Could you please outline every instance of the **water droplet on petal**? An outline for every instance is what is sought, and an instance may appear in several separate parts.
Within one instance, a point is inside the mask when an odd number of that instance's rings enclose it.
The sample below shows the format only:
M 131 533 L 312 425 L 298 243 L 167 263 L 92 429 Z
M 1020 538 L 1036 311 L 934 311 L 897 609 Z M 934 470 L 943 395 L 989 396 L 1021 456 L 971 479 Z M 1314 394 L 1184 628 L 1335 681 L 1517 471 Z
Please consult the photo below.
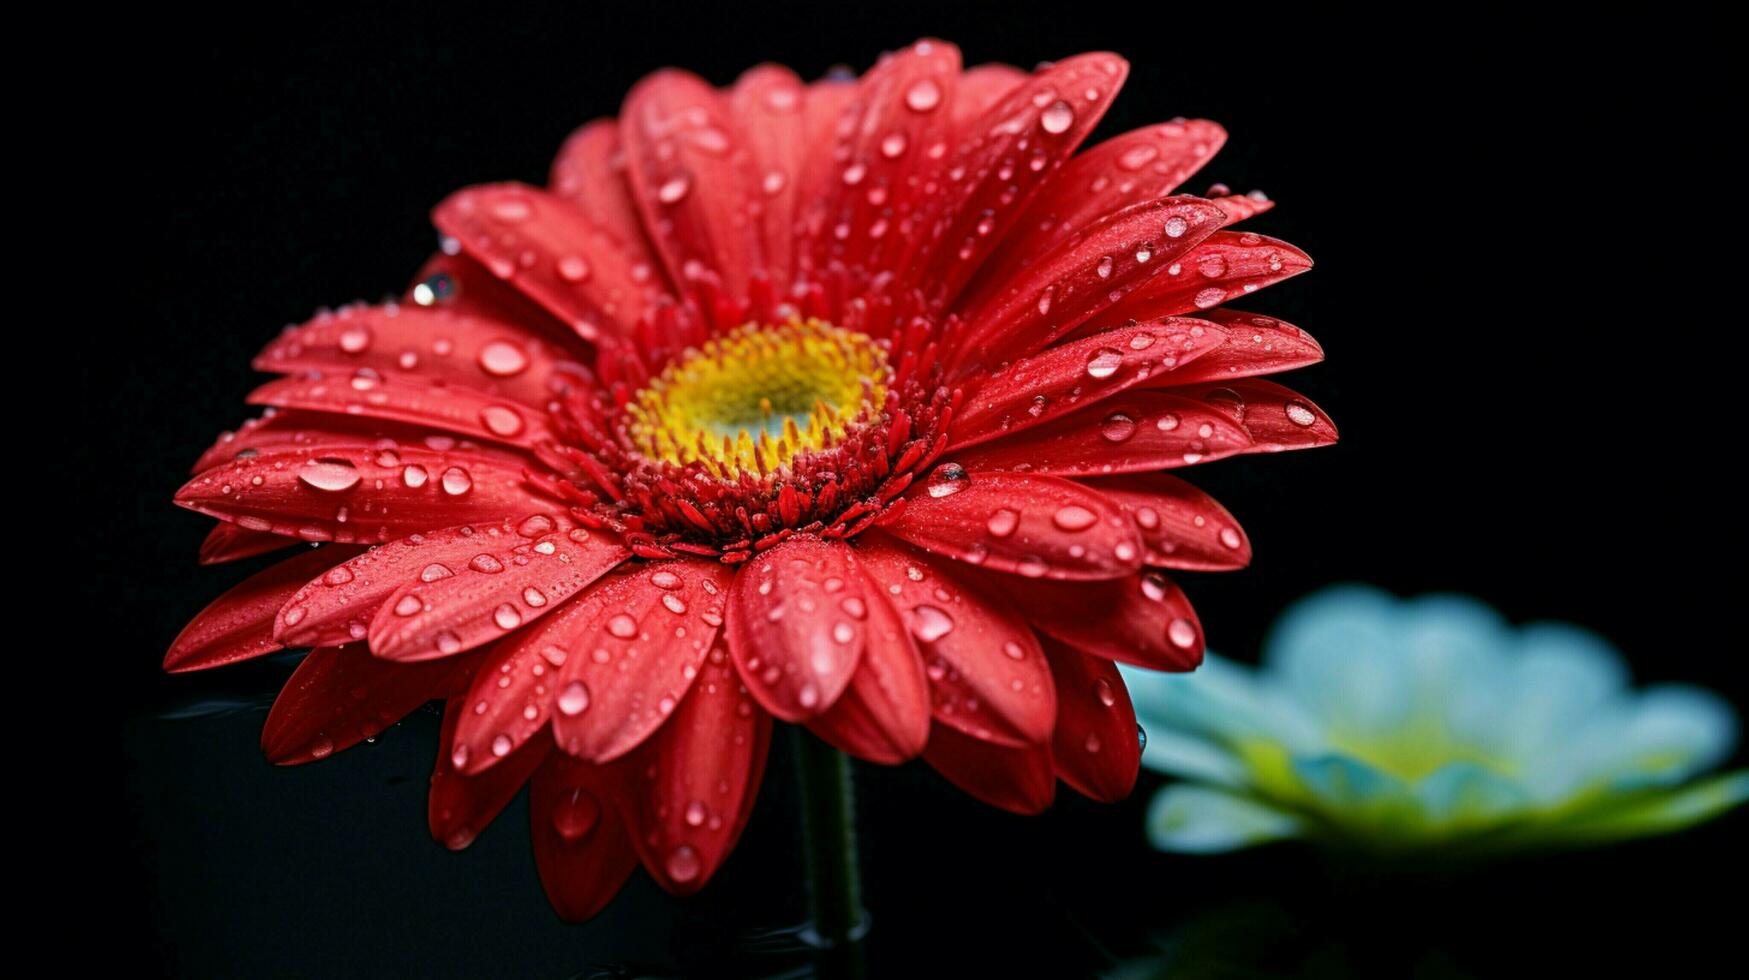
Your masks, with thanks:
M 1169 624 L 1167 630 L 1167 637 L 1176 646 L 1182 649 L 1188 649 L 1193 647 L 1197 640 L 1197 631 L 1194 625 L 1189 620 L 1182 618 L 1175 618 Z
M 1089 376 L 1096 379 L 1108 378 L 1117 372 L 1123 361 L 1123 356 L 1121 352 L 1113 348 L 1105 347 L 1097 350 L 1090 357 L 1087 363 L 1086 371 Z
M 508 603 L 499 605 L 493 612 L 494 623 L 502 630 L 512 630 L 521 624 L 521 614 L 514 606 Z
M 452 496 L 459 496 L 468 493 L 472 488 L 472 479 L 468 471 L 460 467 L 450 467 L 443 474 L 441 478 L 441 486 L 445 493 Z
M 991 515 L 987 523 L 988 532 L 993 536 L 1003 538 L 1012 534 L 1017 528 L 1020 515 L 1016 511 L 1009 508 L 1001 508 Z
M 1285 406 L 1285 412 L 1289 420 L 1294 424 L 1305 427 L 1315 424 L 1317 420 L 1316 414 L 1305 404 L 1295 401 L 1289 401 Z
M 970 478 L 964 467 L 957 463 L 948 462 L 937 466 L 932 472 L 926 489 L 930 496 L 936 498 L 946 497 L 962 490 L 969 486 Z
M 1075 111 L 1066 101 L 1058 100 L 1042 112 L 1040 118 L 1040 125 L 1046 132 L 1054 135 L 1065 133 L 1075 122 Z
M 684 198 L 690 189 L 691 184 L 689 176 L 682 174 L 673 177 L 661 184 L 657 191 L 657 199 L 664 204 L 675 204 Z
M 528 357 L 521 347 L 503 340 L 495 340 L 482 347 L 478 356 L 478 362 L 481 368 L 488 373 L 500 377 L 514 376 L 527 368 L 529 363 Z
M 1053 515 L 1053 523 L 1062 530 L 1073 532 L 1084 530 L 1097 522 L 1097 515 L 1087 508 L 1076 505 L 1068 505 L 1057 510 Z
M 682 845 L 672 850 L 665 863 L 665 868 L 669 878 L 678 883 L 686 883 L 696 879 L 702 869 L 702 863 L 696 851 L 690 845 Z
M 944 611 L 932 605 L 920 605 L 913 608 L 914 620 L 911 626 L 913 634 L 922 642 L 933 642 L 948 634 L 955 627 L 952 618 Z
M 1119 412 L 1108 417 L 1101 425 L 1101 434 L 1107 440 L 1114 443 L 1124 442 L 1133 436 L 1137 427 L 1134 419 Z
M 588 709 L 590 702 L 590 693 L 585 683 L 580 680 L 572 680 L 564 687 L 559 696 L 557 703 L 559 711 L 567 717 L 573 717 Z
M 907 90 L 904 97 L 907 107 L 916 112 L 928 112 L 936 108 L 942 97 L 941 86 L 931 78 L 924 78 L 916 81 Z
M 607 627 L 610 634 L 621 639 L 628 639 L 637 635 L 637 622 L 630 616 L 622 613 L 614 616 L 608 621 Z
M 362 477 L 351 462 L 340 459 L 312 459 L 305 462 L 298 471 L 299 480 L 310 487 L 327 492 L 340 492 L 350 489 L 358 484 Z

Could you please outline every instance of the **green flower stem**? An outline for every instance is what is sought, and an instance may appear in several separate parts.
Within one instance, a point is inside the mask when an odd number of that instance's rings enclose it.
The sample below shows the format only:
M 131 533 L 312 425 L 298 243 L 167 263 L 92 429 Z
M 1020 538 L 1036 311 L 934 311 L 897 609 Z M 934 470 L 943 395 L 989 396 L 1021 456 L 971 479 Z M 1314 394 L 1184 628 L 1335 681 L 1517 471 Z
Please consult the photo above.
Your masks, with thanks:
M 861 980 L 865 975 L 863 940 L 867 930 L 867 918 L 861 902 L 860 883 L 855 835 L 854 804 L 849 758 L 798 726 L 792 727 L 802 806 L 802 824 L 810 919 L 804 938 L 814 947 L 817 975 L 824 980 Z

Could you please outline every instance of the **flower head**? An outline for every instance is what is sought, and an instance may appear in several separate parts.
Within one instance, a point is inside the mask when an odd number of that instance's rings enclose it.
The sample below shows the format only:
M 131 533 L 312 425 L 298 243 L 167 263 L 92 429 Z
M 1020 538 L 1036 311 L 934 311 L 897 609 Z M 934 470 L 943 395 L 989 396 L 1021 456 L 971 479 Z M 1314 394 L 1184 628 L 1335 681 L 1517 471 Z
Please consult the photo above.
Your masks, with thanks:
M 269 410 L 208 450 L 177 502 L 221 521 L 202 550 L 208 562 L 323 541 L 221 596 L 174 643 L 170 670 L 215 666 L 285 647 L 314 647 L 273 707 L 262 741 L 274 762 L 315 760 L 377 733 L 432 697 L 449 700 L 430 802 L 433 833 L 461 847 L 531 778 L 537 856 L 552 900 L 569 917 L 593 914 L 638 863 L 676 893 L 700 888 L 731 849 L 757 790 L 773 719 L 799 724 L 862 759 L 893 764 L 919 755 L 975 796 L 1022 813 L 1048 806 L 1057 779 L 1102 800 L 1127 794 L 1139 764 L 1134 720 L 1113 660 L 1183 671 L 1201 658 L 1202 633 L 1187 600 L 1159 569 L 1242 567 L 1250 544 L 1221 506 L 1165 470 L 1241 453 L 1328 444 L 1335 429 L 1307 399 L 1256 377 L 1319 360 L 1320 348 L 1294 326 L 1220 305 L 1308 268 L 1297 248 L 1231 226 L 1270 207 L 1260 196 L 1173 194 L 1225 140 L 1216 124 L 1182 120 L 1142 128 L 1072 156 L 1119 90 L 1127 65 L 1111 54 L 1080 55 L 1029 74 L 1000 65 L 963 70 L 953 45 L 923 41 L 885 58 L 861 80 L 803 83 L 782 67 L 759 66 L 722 91 L 680 71 L 661 71 L 634 88 L 619 118 L 585 125 L 562 147 L 547 188 L 506 183 L 462 189 L 434 210 L 442 246 L 401 303 L 347 307 L 286 331 L 255 363 L 280 376 L 250 398 Z
M 1512 628 L 1487 606 L 1456 595 L 1405 600 L 1355 585 L 1319 592 L 1286 612 L 1270 636 L 1260 672 L 1210 655 L 1192 679 L 1126 672 L 1138 714 L 1150 736 L 1143 763 L 1182 779 L 1157 796 L 1149 817 L 1150 838 L 1163 850 L 1217 852 L 1288 837 L 1309 837 L 1342 847 L 1393 853 L 1421 850 L 1457 853 L 1593 843 L 1678 829 L 1749 800 L 1749 770 L 1695 780 L 1731 754 L 1737 725 L 1729 705 L 1702 689 L 1668 684 L 1633 693 L 1618 653 L 1590 632 L 1555 622 Z

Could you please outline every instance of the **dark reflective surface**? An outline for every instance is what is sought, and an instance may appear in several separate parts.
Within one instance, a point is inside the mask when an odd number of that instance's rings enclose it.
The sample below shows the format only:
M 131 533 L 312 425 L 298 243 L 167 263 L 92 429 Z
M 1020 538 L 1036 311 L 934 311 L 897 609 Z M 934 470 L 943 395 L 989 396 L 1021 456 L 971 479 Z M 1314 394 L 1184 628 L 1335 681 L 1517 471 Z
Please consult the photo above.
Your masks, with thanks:
M 135 973 L 234 976 L 568 976 L 614 966 L 660 974 L 785 971 L 801 911 L 792 782 L 778 759 L 739 850 L 700 898 L 676 902 L 639 876 L 598 921 L 566 928 L 546 908 L 530 857 L 521 801 L 458 857 L 425 835 L 424 791 L 438 720 L 424 712 L 358 750 L 297 770 L 261 763 L 255 737 L 284 662 L 195 677 L 162 678 L 155 665 L 182 622 L 247 569 L 193 565 L 205 522 L 167 503 L 195 454 L 246 414 L 247 360 L 279 326 L 327 305 L 396 292 L 433 246 L 426 210 L 456 186 L 502 178 L 537 181 L 568 130 L 615 108 L 638 76 L 669 63 L 722 83 L 758 60 L 787 62 L 807 77 L 930 33 L 960 41 L 969 61 L 1032 62 L 1102 47 L 1132 59 L 1132 80 L 1096 138 L 1179 114 L 1219 119 L 1232 141 L 1191 190 L 1217 180 L 1282 202 L 1254 228 L 1304 246 L 1320 265 L 1244 305 L 1304 326 L 1326 346 L 1330 362 L 1285 379 L 1328 409 L 1344 432 L 1336 449 L 1229 461 L 1190 474 L 1232 508 L 1256 543 L 1256 566 L 1233 576 L 1184 575 L 1216 650 L 1249 658 L 1271 617 L 1292 598 L 1327 582 L 1363 578 L 1404 593 L 1444 587 L 1476 593 L 1516 618 L 1562 618 L 1593 626 L 1626 649 L 1641 680 L 1690 679 L 1745 704 L 1734 583 L 1713 568 L 1743 541 L 1728 466 L 1743 405 L 1727 369 L 1734 352 L 1732 217 L 1718 209 L 1740 169 L 1728 159 L 1722 30 L 1695 19 L 1594 23 L 1278 21 L 1250 12 L 1179 11 L 1180 23 L 1149 27 L 1085 5 L 1040 9 L 795 8 L 781 14 L 596 11 L 586 16 L 289 18 L 218 43 L 192 25 L 140 24 L 103 116 L 124 214 L 105 219 L 138 255 L 139 290 L 86 378 L 101 404 L 81 461 L 132 479 L 100 488 L 104 523 L 75 531 L 116 616 L 101 645 L 111 713 L 100 717 L 92 787 L 122 819 L 108 834 L 97 919 Z M 1728 904 L 1742 814 L 1685 837 L 1535 861 L 1456 880 L 1343 880 L 1293 846 L 1204 861 L 1149 852 L 1139 830 L 1148 792 L 1117 808 L 1065 796 L 1044 818 L 1012 818 L 967 801 L 922 767 L 861 773 L 864 857 L 877 977 L 964 971 L 1082 976 L 1138 954 L 1177 929 L 1182 949 L 1213 947 L 1222 969 L 1320 973 L 1513 975 L 1533 968 L 1674 967 L 1726 949 L 1738 927 Z M 1201 919 L 1241 907 L 1241 928 Z

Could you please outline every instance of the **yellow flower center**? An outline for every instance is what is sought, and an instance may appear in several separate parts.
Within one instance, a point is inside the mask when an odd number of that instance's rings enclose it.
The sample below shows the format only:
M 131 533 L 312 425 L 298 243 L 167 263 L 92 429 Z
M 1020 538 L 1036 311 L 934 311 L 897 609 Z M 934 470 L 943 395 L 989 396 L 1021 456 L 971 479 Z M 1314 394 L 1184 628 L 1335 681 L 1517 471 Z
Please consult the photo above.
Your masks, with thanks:
M 859 419 L 879 411 L 891 375 L 885 352 L 870 337 L 816 320 L 796 321 L 773 326 L 745 325 L 686 352 L 670 364 L 626 405 L 629 433 L 636 448 L 648 458 L 678 465 L 701 463 L 718 477 L 731 478 L 740 471 L 773 472 L 787 466 L 796 455 L 831 447 Z

